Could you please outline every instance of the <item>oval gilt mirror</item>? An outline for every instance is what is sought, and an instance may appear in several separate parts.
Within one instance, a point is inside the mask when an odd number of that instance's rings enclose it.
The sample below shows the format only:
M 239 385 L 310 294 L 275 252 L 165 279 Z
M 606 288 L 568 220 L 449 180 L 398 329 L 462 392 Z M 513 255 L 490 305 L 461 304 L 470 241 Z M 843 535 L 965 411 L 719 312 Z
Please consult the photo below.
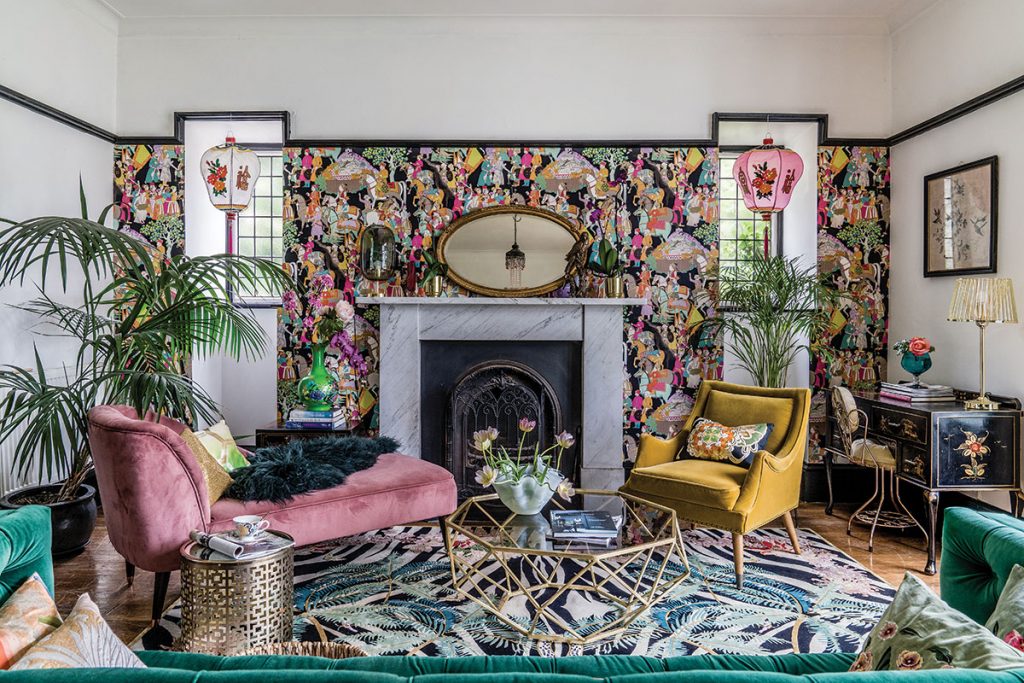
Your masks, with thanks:
M 578 233 L 569 220 L 547 211 L 531 207 L 510 205 L 483 208 L 464 215 L 450 225 L 438 240 L 437 258 L 448 266 L 448 275 L 451 280 L 468 291 L 488 296 L 507 297 L 538 296 L 552 292 L 563 285 L 565 278 L 566 258 L 578 238 Z

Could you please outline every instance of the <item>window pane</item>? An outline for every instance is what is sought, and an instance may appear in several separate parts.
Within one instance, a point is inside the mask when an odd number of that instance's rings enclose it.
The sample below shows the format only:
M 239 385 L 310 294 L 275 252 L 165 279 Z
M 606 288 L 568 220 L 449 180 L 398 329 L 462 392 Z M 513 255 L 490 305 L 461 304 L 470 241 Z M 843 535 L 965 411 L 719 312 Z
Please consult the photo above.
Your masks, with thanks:
M 255 240 L 256 246 L 256 254 L 260 256 L 267 256 L 271 255 L 273 247 L 273 239 L 268 237 L 269 238 L 258 238 Z
M 737 216 L 737 202 L 733 200 L 722 200 L 720 206 L 720 219 L 733 225 Z M 733 234 L 735 234 L 735 230 L 733 230 Z
M 751 239 L 754 235 L 753 221 L 747 220 L 740 220 L 738 227 L 738 237 L 742 239 Z
M 723 240 L 720 247 L 720 259 L 732 261 L 736 259 L 736 242 L 732 240 L 727 241 Z
M 248 256 L 256 256 L 278 261 L 283 258 L 282 226 L 283 200 L 283 163 L 280 150 L 261 150 L 257 152 L 260 159 L 260 177 L 253 187 L 253 198 L 249 206 L 240 214 L 236 235 L 237 253 Z M 268 295 L 267 291 L 247 291 L 236 289 L 235 296 L 243 298 Z

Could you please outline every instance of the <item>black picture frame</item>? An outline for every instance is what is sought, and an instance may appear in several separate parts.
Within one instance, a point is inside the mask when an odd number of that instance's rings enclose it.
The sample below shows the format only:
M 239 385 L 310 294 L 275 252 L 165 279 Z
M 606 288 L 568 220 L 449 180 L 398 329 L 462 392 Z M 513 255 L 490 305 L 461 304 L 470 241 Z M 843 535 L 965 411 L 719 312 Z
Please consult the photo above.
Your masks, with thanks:
M 972 274 L 993 273 L 997 272 L 998 184 L 998 156 L 991 156 L 924 176 L 923 191 L 923 277 L 958 276 Z M 956 183 L 956 178 L 979 169 L 987 169 L 987 186 L 981 189 L 987 191 L 988 197 L 975 198 L 973 210 L 977 217 L 963 217 L 960 229 L 973 231 L 978 234 L 971 236 L 976 244 L 987 245 L 987 260 L 983 263 L 958 267 L 936 267 L 935 250 L 937 243 L 943 248 L 962 250 L 969 249 L 970 245 L 962 241 L 957 246 L 952 235 L 936 235 L 936 225 L 945 215 L 947 198 L 944 193 L 940 199 L 934 195 L 935 181 L 950 179 Z M 942 213 L 937 213 L 937 203 L 942 200 Z M 987 212 L 982 211 L 982 204 L 987 204 Z

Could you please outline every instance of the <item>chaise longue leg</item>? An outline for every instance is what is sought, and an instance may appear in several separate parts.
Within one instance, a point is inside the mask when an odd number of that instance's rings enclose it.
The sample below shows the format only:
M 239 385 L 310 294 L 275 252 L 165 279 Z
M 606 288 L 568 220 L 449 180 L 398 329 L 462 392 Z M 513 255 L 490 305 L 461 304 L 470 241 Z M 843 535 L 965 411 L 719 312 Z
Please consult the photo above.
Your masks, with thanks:
M 152 620 L 154 624 L 158 622 L 162 614 L 167 593 L 170 577 L 170 572 L 160 572 L 155 575 L 153 603 L 152 608 Z
M 135 574 L 135 566 L 131 563 L 125 560 L 125 567 L 126 581 L 128 586 L 130 587 L 133 585 Z

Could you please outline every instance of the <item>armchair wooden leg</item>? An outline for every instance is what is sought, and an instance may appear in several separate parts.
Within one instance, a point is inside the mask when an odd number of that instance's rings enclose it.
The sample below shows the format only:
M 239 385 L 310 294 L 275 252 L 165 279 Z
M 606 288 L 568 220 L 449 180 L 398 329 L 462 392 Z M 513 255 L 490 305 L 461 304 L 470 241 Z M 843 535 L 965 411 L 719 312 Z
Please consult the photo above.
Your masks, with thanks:
M 733 533 L 733 550 L 736 582 L 736 586 L 739 590 L 743 588 L 743 535 L 738 533 Z
M 171 574 L 168 572 L 160 572 L 155 575 L 154 588 L 154 592 L 152 608 L 152 620 L 155 625 L 161 618 L 168 589 Z
M 135 574 L 135 566 L 131 563 L 125 560 L 125 567 L 126 581 L 128 586 L 130 587 L 133 585 Z
M 788 511 L 782 516 L 787 530 L 787 532 L 794 550 L 795 554 L 801 554 L 801 551 L 799 543 L 795 524 L 794 522 L 792 513 Z

